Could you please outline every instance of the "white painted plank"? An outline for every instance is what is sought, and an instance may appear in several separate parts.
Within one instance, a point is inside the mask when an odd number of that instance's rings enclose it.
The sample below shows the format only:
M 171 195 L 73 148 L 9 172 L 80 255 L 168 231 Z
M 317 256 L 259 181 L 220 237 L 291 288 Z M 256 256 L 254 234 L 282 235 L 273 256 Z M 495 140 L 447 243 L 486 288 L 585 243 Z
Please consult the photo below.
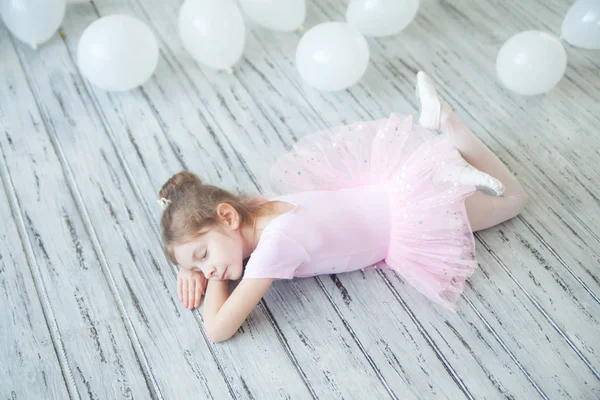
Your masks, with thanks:
M 494 252 L 479 251 L 478 256 L 481 261 L 481 271 L 471 281 L 465 297 L 472 302 L 477 310 L 489 324 L 491 329 L 514 354 L 547 396 L 581 399 L 597 398 L 600 394 L 600 381 L 592 366 L 583 362 L 576 352 L 582 352 L 590 359 L 590 347 L 585 341 L 592 337 L 598 337 L 598 327 L 590 326 L 589 321 L 582 318 L 580 312 L 575 313 L 572 325 L 561 325 L 562 309 L 570 306 L 571 300 L 556 291 L 556 308 L 545 307 L 545 311 L 551 319 L 543 318 L 523 290 L 519 290 L 507 276 L 507 271 L 513 273 L 518 270 L 534 272 L 542 268 L 534 262 L 520 264 L 514 263 L 502 254 Z M 557 328 L 571 336 L 582 335 L 585 339 L 577 342 L 573 340 L 577 349 L 567 344 L 563 335 Z M 504 229 L 511 229 L 510 223 L 506 223 Z M 548 287 L 548 292 L 554 288 Z M 557 327 L 553 322 L 559 322 Z M 595 345 L 593 338 L 591 346 Z
M 483 394 L 488 398 L 536 398 L 539 394 L 518 367 L 488 333 L 484 325 L 473 311 L 463 306 L 460 317 L 453 320 L 454 327 L 448 326 L 448 312 L 438 310 L 434 324 L 424 329 L 420 320 L 423 314 L 433 314 L 427 299 L 421 298 L 419 305 L 409 308 L 403 300 L 407 286 L 394 283 L 401 297 L 395 295 L 393 286 L 389 283 L 375 269 L 319 278 L 354 332 L 389 381 L 406 380 L 417 398 L 456 398 L 463 397 L 453 393 L 453 386 L 435 369 L 430 369 L 431 359 L 439 359 L 448 374 L 464 392 L 463 396 L 478 398 Z M 422 296 L 414 292 L 415 297 Z
M 69 192 L 69 187 L 42 120 L 7 31 L 2 25 L 0 29 L 0 48 L 3 52 L 0 67 L 0 112 L 2 116 L 2 135 L 0 140 L 3 156 L 4 183 L 16 199 L 13 205 L 23 234 L 32 252 L 29 264 L 36 276 L 36 290 L 30 289 L 31 302 L 42 300 L 48 326 L 52 327 L 56 350 L 50 341 L 43 341 L 39 344 L 45 348 L 47 358 L 57 351 L 62 366 L 56 372 L 62 370 L 70 390 L 70 396 L 117 397 L 133 392 L 149 397 L 151 393 L 128 339 L 126 331 L 102 274 L 101 267 L 76 205 Z M 26 46 L 19 44 L 20 50 L 35 59 L 39 55 Z M 42 52 L 52 52 L 54 44 L 50 43 Z M 28 269 L 27 263 L 20 263 L 16 268 Z M 114 382 L 110 386 L 104 382 Z
M 5 188 L 12 186 L 6 173 L 2 146 L 0 141 L 0 174 L 3 185 L 0 191 L 0 240 L 2 244 L 0 248 L 0 319 L 0 363 L 0 394 L 6 398 L 24 399 L 43 398 L 69 398 L 67 385 L 63 377 L 58 356 L 54 349 L 49 327 L 46 322 L 42 305 L 43 301 L 37 293 L 31 268 L 38 268 L 29 265 L 26 251 L 30 251 L 30 247 L 22 242 L 20 238 L 18 224 L 15 220 L 10 205 L 11 196 L 6 193 Z M 4 121 L 2 110 L 0 106 L 0 120 Z M 4 122 L 1 122 L 0 129 L 4 132 Z

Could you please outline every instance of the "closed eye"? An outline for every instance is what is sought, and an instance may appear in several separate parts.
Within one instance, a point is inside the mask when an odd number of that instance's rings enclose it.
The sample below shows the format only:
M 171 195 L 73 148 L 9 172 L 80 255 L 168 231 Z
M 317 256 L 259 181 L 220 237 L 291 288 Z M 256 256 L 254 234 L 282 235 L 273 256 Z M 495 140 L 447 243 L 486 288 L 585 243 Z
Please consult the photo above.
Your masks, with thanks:
M 206 258 L 208 254 L 207 249 L 206 249 L 203 255 L 202 259 L 205 259 Z

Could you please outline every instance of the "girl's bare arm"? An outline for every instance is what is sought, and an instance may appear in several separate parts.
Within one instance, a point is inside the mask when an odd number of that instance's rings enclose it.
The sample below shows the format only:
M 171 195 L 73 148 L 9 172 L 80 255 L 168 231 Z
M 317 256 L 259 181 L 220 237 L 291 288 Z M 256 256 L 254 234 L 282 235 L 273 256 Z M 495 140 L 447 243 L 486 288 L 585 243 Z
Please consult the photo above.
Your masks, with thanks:
M 269 278 L 267 279 L 243 279 L 228 298 L 228 280 L 209 280 L 205 296 L 205 301 L 203 313 L 204 322 L 208 338 L 213 342 L 217 343 L 228 339 L 233 336 L 264 295 L 274 280 Z

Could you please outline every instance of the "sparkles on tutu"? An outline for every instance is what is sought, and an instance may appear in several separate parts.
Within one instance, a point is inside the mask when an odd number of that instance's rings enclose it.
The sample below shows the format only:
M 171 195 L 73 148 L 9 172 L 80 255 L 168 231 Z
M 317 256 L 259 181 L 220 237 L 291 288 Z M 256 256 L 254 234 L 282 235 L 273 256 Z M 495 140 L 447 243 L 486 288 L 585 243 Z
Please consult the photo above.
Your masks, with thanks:
M 524 206 L 527 197 L 521 186 L 501 162 L 456 116 L 449 105 L 440 99 L 429 78 L 422 72 L 417 75 L 417 94 L 421 102 L 421 114 L 418 125 L 410 116 L 395 114 L 386 119 L 344 125 L 305 136 L 273 165 L 272 174 L 278 186 L 286 188 L 285 194 L 266 198 L 240 196 L 201 182 L 195 175 L 185 171 L 173 176 L 160 191 L 161 203 L 165 208 L 161 222 L 165 247 L 172 261 L 182 267 L 178 281 L 180 297 L 192 309 L 206 287 L 204 316 L 209 337 L 218 342 L 232 336 L 274 280 L 297 278 L 375 268 L 391 268 L 417 290 L 435 302 L 453 311 L 466 283 L 477 267 L 473 231 L 490 227 L 518 214 Z M 241 282 L 229 297 L 223 281 L 242 278 Z M 436 134 L 430 129 L 440 129 L 443 134 Z M 249 257 L 245 270 L 242 261 Z

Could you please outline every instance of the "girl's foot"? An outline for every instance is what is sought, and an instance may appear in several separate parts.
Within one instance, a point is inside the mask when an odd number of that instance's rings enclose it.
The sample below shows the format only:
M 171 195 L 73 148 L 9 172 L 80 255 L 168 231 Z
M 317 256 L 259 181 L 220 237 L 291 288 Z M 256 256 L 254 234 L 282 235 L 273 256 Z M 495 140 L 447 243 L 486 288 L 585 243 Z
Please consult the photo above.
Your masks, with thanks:
M 421 112 L 419 119 L 419 124 L 423 127 L 429 129 L 438 129 L 440 126 L 442 115 L 451 113 L 452 109 L 438 94 L 431 79 L 421 70 L 417 74 L 416 96 L 420 100 Z
M 423 127 L 429 129 L 436 129 L 440 128 L 441 123 L 453 114 L 452 108 L 438 94 L 431 79 L 422 71 L 417 72 L 417 79 L 416 94 L 421 104 L 421 114 L 419 118 L 419 124 Z M 476 168 L 472 164 L 467 164 L 459 174 L 458 184 L 476 186 L 478 190 L 484 193 L 497 196 L 502 196 L 504 192 L 504 187 L 501 181 Z M 454 138 L 453 134 L 449 135 Z
M 501 181 L 486 173 L 466 162 L 461 165 L 439 165 L 431 177 L 435 186 L 442 185 L 454 184 L 454 186 L 475 186 L 477 190 L 489 195 L 496 196 L 503 196 L 505 188 Z
M 486 194 L 497 196 L 502 196 L 504 192 L 504 185 L 497 179 L 484 172 L 477 169 L 468 163 L 460 174 L 460 184 L 465 185 L 472 185 L 476 186 L 478 190 Z

